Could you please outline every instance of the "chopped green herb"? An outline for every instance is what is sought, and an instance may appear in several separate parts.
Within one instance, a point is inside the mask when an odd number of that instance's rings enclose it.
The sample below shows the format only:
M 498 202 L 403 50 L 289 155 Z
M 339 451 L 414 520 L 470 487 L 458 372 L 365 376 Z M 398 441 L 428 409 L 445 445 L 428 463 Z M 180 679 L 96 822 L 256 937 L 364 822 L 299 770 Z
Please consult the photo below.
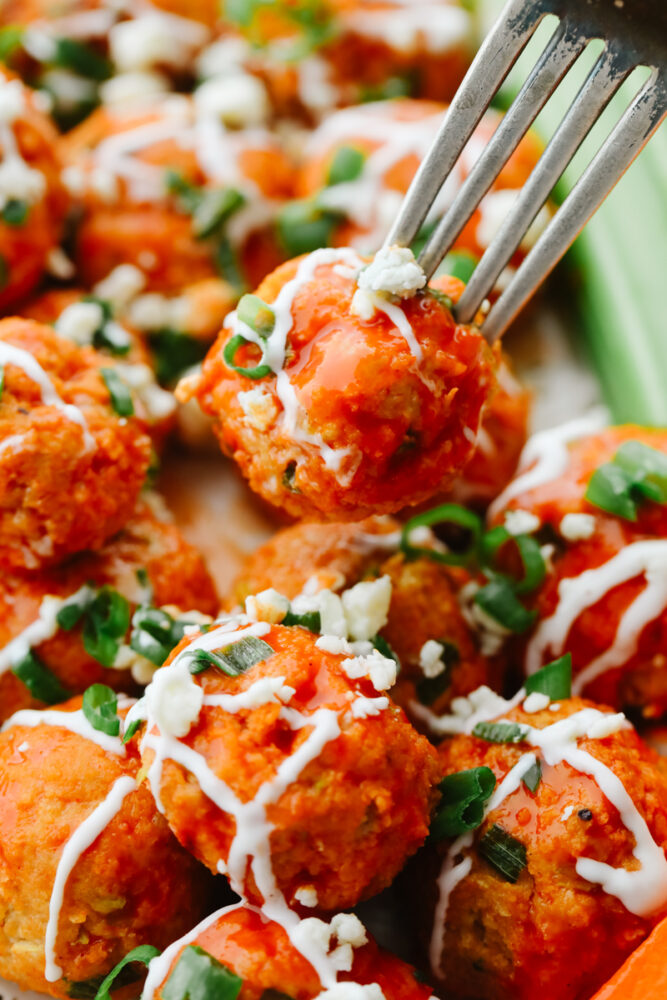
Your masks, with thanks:
M 133 719 L 130 723 L 125 730 L 122 739 L 122 744 L 127 744 L 134 736 L 142 724 L 140 719 Z
M 328 171 L 327 184 L 331 186 L 355 180 L 361 175 L 366 157 L 365 153 L 357 148 L 349 146 L 342 146 L 337 149 L 334 155 Z
M 468 563 L 477 551 L 482 531 L 482 523 L 479 516 L 459 505 L 447 503 L 418 515 L 406 522 L 401 533 L 400 547 L 407 558 L 412 559 L 424 556 L 443 564 L 462 565 Z M 413 546 L 410 541 L 410 535 L 416 528 L 436 526 L 450 525 L 463 530 L 468 539 L 461 551 L 441 552 L 431 548 Z
M 453 301 L 450 296 L 434 288 L 428 287 L 427 290 L 430 295 L 442 306 L 451 312 L 454 305 Z
M 300 626 L 314 633 L 319 633 L 321 630 L 321 616 L 319 611 L 304 612 L 303 614 L 294 614 L 290 609 L 282 620 L 281 624 L 285 626 Z
M 16 227 L 23 225 L 28 218 L 30 207 L 27 201 L 13 198 L 8 200 L 3 209 L 1 215 L 4 222 L 9 226 Z
M 537 615 L 537 610 L 528 611 L 516 596 L 514 588 L 508 580 L 501 578 L 495 578 L 476 592 L 474 599 L 475 603 L 487 614 L 501 625 L 512 633 L 521 634 L 531 627 Z
M 189 368 L 201 361 L 206 354 L 207 344 L 185 333 L 166 328 L 155 332 L 149 333 L 148 337 L 156 373 L 159 382 L 164 385 L 170 385 L 175 381 Z
M 388 659 L 392 659 L 397 665 L 400 670 L 400 662 L 398 656 L 389 643 L 382 635 L 375 635 L 370 641 L 375 649 Z
M 614 515 L 630 521 L 636 521 L 638 504 L 631 494 L 631 479 L 624 470 L 610 462 L 603 465 L 596 469 L 589 482 L 585 496 L 586 500 L 593 505 Z
M 238 676 L 256 664 L 264 661 L 275 652 L 269 644 L 258 638 L 251 636 L 247 636 L 216 652 L 212 652 L 202 649 L 196 649 L 191 654 L 193 661 L 189 668 L 191 673 L 196 674 L 212 666 L 220 670 L 229 676 Z
M 447 254 L 439 268 L 439 272 L 455 277 L 467 284 L 469 281 L 477 265 L 478 260 L 473 254 L 463 251 L 457 251 Z
M 93 595 L 85 592 L 75 600 L 70 599 L 61 607 L 56 616 L 56 620 L 59 627 L 66 631 L 72 630 L 79 622 L 90 605 L 93 599 Z
M 165 185 L 168 193 L 173 195 L 177 198 L 180 208 L 188 214 L 192 214 L 196 210 L 202 199 L 202 190 L 198 187 L 186 179 L 183 174 L 172 169 L 168 169 L 165 173 Z
M 0 29 L 0 62 L 8 63 L 11 57 L 21 46 L 25 29 L 23 25 L 8 25 Z
M 425 705 L 431 705 L 449 688 L 451 681 L 451 673 L 453 668 L 460 660 L 459 648 L 453 643 L 446 640 L 437 640 L 443 647 L 441 658 L 445 668 L 440 674 L 431 678 L 421 678 L 416 685 L 416 692 L 418 700 Z
M 230 217 L 238 211 L 247 201 L 242 193 L 232 188 L 202 192 L 199 202 L 192 212 L 192 223 L 193 233 L 196 239 L 205 239 L 212 236 L 221 229 Z
M 586 499 L 592 504 L 612 514 L 631 521 L 637 521 L 639 503 L 648 500 L 661 504 L 667 503 L 667 455 L 636 441 L 627 441 L 619 448 L 612 461 L 601 466 L 592 474 L 586 493 Z
M 237 313 L 238 319 L 253 330 L 263 339 L 268 338 L 274 329 L 276 317 L 272 308 L 260 298 L 253 294 L 246 294 L 240 300 L 237 307 Z
M 478 722 L 473 729 L 473 735 L 488 742 L 496 743 L 500 744 L 505 743 L 518 743 L 524 741 L 526 734 L 526 729 L 516 723 L 498 722 Z
M 407 76 L 393 76 L 376 85 L 367 85 L 362 87 L 360 93 L 360 103 L 365 103 L 402 97 L 409 96 L 413 90 L 413 84 L 411 79 Z
M 334 231 L 344 218 L 343 213 L 322 206 L 314 199 L 308 200 L 296 200 L 287 203 L 277 216 L 276 223 L 279 238 L 290 257 L 294 257 L 331 245 Z
M 614 457 L 614 463 L 625 471 L 632 479 L 633 487 L 648 499 L 661 503 L 667 503 L 667 455 L 661 451 L 652 448 L 638 441 L 627 441 L 621 445 Z
M 134 415 L 134 407 L 130 390 L 120 377 L 115 369 L 111 368 L 101 368 L 100 373 L 109 392 L 112 407 L 116 414 L 121 417 L 129 417 Z
M 98 592 L 85 611 L 83 630 L 83 643 L 87 653 L 108 669 L 113 666 L 130 624 L 130 607 L 128 602 L 120 593 L 105 585 Z
M 497 824 L 493 824 L 481 839 L 477 846 L 478 853 L 507 881 L 515 884 L 527 863 L 527 854 L 525 846 Z
M 161 991 L 163 1000 L 236 1000 L 243 985 L 243 980 L 198 945 L 189 945 L 184 950 Z
M 34 651 L 30 650 L 20 662 L 12 667 L 12 671 L 26 686 L 34 698 L 47 704 L 56 704 L 65 700 L 70 697 L 70 693 L 44 664 Z
M 79 75 L 97 81 L 102 81 L 109 78 L 112 74 L 112 63 L 94 50 L 91 46 L 72 38 L 61 38 L 56 40 L 56 48 L 54 62 L 57 65 L 73 71 Z
M 141 606 L 136 609 L 132 618 L 132 630 L 129 644 L 132 649 L 158 666 L 162 666 L 171 652 L 184 636 L 186 626 L 196 623 L 175 619 L 164 610 L 149 606 Z
M 433 841 L 456 837 L 468 831 L 476 829 L 483 822 L 485 805 L 492 794 L 496 785 L 495 774 L 487 767 L 483 766 L 448 775 L 440 783 L 439 787 L 442 794 L 442 799 L 430 828 L 430 836 Z
M 542 769 L 540 760 L 538 758 L 524 774 L 522 778 L 523 784 L 534 794 L 539 786 L 542 775 Z
M 238 334 L 232 337 L 227 343 L 223 351 L 223 357 L 226 364 L 233 370 L 246 377 L 254 380 L 263 378 L 271 374 L 272 370 L 269 365 L 261 363 L 255 367 L 249 368 L 238 366 L 234 360 L 239 349 L 249 343 L 242 335 Z
M 217 272 L 226 280 L 238 295 L 242 294 L 245 289 L 246 285 L 242 267 L 238 256 L 227 237 L 220 236 L 217 240 L 214 256 L 214 261 Z
M 131 950 L 114 968 L 104 979 L 100 985 L 94 1000 L 111 1000 L 111 989 L 120 985 L 119 976 L 126 967 L 134 963 L 140 963 L 148 967 L 151 960 L 160 954 L 159 949 L 149 945 L 141 945 Z
M 530 694 L 535 692 L 545 694 L 553 701 L 570 698 L 571 694 L 572 670 L 572 655 L 568 653 L 546 665 L 538 671 L 527 678 L 524 685 L 526 692 Z
M 87 688 L 83 696 L 82 707 L 83 714 L 93 727 L 95 729 L 111 736 L 118 736 L 120 732 L 120 720 L 117 714 L 117 695 L 113 690 L 104 684 L 96 683 Z

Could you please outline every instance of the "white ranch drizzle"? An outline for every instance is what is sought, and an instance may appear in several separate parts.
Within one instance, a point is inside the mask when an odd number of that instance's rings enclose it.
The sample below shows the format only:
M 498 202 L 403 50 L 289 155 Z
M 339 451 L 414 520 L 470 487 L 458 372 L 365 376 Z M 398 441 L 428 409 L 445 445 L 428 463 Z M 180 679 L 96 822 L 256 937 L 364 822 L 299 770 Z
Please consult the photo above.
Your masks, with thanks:
M 150 713 L 150 699 L 146 699 L 147 726 L 141 746 L 153 749 L 155 756 L 147 775 L 158 809 L 164 812 L 160 794 L 162 768 L 166 759 L 178 763 L 195 777 L 203 793 L 222 811 L 235 818 L 235 834 L 230 847 L 226 867 L 231 886 L 243 899 L 243 890 L 248 868 L 252 871 L 256 886 L 264 901 L 261 912 L 284 929 L 292 944 L 315 969 L 325 989 L 337 983 L 337 969 L 318 945 L 300 933 L 301 919 L 288 905 L 276 882 L 272 867 L 270 841 L 273 826 L 267 816 L 267 807 L 276 802 L 299 777 L 305 768 L 320 755 L 324 746 L 336 739 L 341 733 L 339 713 L 331 709 L 321 708 L 309 715 L 283 705 L 278 715 L 294 730 L 311 729 L 310 733 L 297 749 L 279 765 L 273 778 L 263 783 L 250 801 L 242 802 L 225 782 L 214 774 L 203 756 L 174 737 L 160 733 Z M 249 634 L 267 633 L 271 627 L 265 623 L 239 628 L 239 618 L 196 638 L 166 669 L 171 669 L 188 650 L 220 648 L 221 641 L 235 642 Z M 150 977 L 150 992 L 144 994 L 144 1000 L 149 1000 L 159 980 L 158 973 Z M 234 710 L 243 706 L 237 699 Z M 373 709 L 381 710 L 380 705 L 372 705 Z
M 667 540 L 647 540 L 630 544 L 601 566 L 587 570 L 575 577 L 562 579 L 558 588 L 559 602 L 552 616 L 541 621 L 527 647 L 525 658 L 525 668 L 530 675 L 542 666 L 546 652 L 551 649 L 556 657 L 563 652 L 571 627 L 585 609 L 594 605 L 615 587 L 641 576 L 645 577 L 646 585 L 621 616 L 612 645 L 575 675 L 572 687 L 573 693 L 578 694 L 592 681 L 605 672 L 626 662 L 636 652 L 640 636 L 644 628 L 667 608 Z
M 80 426 L 82 430 L 86 449 L 92 449 L 96 447 L 95 439 L 91 435 L 84 415 L 78 407 L 64 402 L 58 394 L 47 374 L 34 357 L 27 351 L 5 342 L 0 342 L 0 365 L 12 365 L 23 370 L 27 377 L 39 387 L 43 404 L 60 410 L 66 418 Z
M 62 970 L 56 963 L 55 950 L 60 912 L 62 907 L 66 883 L 79 858 L 97 839 L 120 810 L 126 797 L 137 788 L 135 778 L 125 775 L 116 780 L 107 796 L 80 825 L 65 844 L 57 868 L 49 905 L 49 915 L 45 937 L 45 979 L 49 982 L 54 982 L 61 978 Z
M 618 810 L 622 824 L 634 837 L 633 855 L 640 867 L 631 871 L 622 867 L 616 868 L 590 858 L 578 857 L 574 869 L 583 879 L 600 885 L 605 892 L 618 898 L 628 911 L 640 916 L 649 916 L 667 901 L 667 861 L 664 852 L 654 840 L 646 823 L 620 780 L 608 766 L 577 745 L 578 738 L 603 738 L 621 729 L 633 729 L 621 713 L 605 713 L 593 708 L 587 708 L 542 729 L 524 726 L 525 733 L 523 743 L 541 751 L 542 759 L 551 767 L 567 762 L 575 771 L 591 776 L 610 803 Z M 456 856 L 473 845 L 474 835 L 468 832 L 454 841 L 446 854 L 438 881 L 439 896 L 436 908 L 430 946 L 430 960 L 435 975 L 442 975 L 441 963 L 446 931 L 445 921 L 452 890 L 470 873 L 472 862 L 470 855 L 456 863 Z M 521 778 L 535 762 L 536 754 L 531 751 L 524 753 L 495 791 L 485 809 L 485 818 L 519 787 Z M 465 731 L 471 733 L 476 722 L 470 716 Z
M 416 0 L 401 4 L 401 13 L 379 9 L 374 10 L 372 5 L 366 4 L 366 9 L 355 11 L 348 15 L 345 22 L 348 27 L 362 35 L 381 41 L 391 48 L 406 53 L 413 52 L 422 48 L 431 54 L 439 55 L 465 45 L 471 36 L 472 24 L 470 15 L 464 8 L 444 3 L 437 4 Z
M 586 436 L 601 431 L 608 423 L 608 413 L 604 407 L 596 407 L 587 414 L 548 430 L 541 431 L 531 436 L 524 447 L 519 460 L 518 474 L 489 507 L 489 519 L 501 514 L 513 498 L 527 491 L 535 489 L 560 477 L 567 469 L 569 462 L 568 444 Z
M 96 744 L 103 750 L 118 756 L 126 756 L 126 749 L 119 737 L 112 736 L 94 728 L 80 709 L 72 712 L 65 712 L 53 709 L 37 710 L 24 709 L 14 713 L 2 726 L 1 732 L 15 726 L 28 727 L 36 727 L 40 725 L 45 725 L 63 728 Z M 133 703 L 129 698 L 125 702 Z
M 93 596 L 94 592 L 88 585 L 84 585 L 65 599 L 48 595 L 43 598 L 40 605 L 37 618 L 0 650 L 0 674 L 17 665 L 29 653 L 30 649 L 54 637 L 58 631 L 57 615 L 66 604 L 84 601 Z

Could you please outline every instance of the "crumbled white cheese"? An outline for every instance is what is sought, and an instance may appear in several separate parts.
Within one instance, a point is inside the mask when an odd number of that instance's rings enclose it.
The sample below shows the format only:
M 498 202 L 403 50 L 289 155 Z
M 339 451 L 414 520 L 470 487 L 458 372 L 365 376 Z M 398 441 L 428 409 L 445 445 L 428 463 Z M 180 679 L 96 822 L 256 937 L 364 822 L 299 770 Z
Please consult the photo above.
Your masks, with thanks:
M 463 719 L 470 718 L 474 713 L 482 712 L 490 718 L 501 714 L 507 709 L 507 702 L 487 686 L 483 685 L 470 693 L 467 697 L 458 697 L 452 700 L 451 707 L 453 714 Z
M 341 598 L 328 589 L 324 589 L 313 595 L 300 594 L 292 602 L 292 611 L 298 615 L 314 611 L 319 612 L 321 621 L 321 632 L 326 635 L 333 636 L 339 636 L 343 638 L 347 636 L 347 623 Z
M 5 124 L 12 124 L 24 111 L 26 106 L 25 93 L 22 85 L 19 80 L 10 80 L 0 76 L 0 123 Z
M 94 332 L 104 324 L 104 314 L 100 305 L 95 302 L 82 302 L 73 303 L 65 308 L 55 322 L 55 329 L 61 335 L 81 345 L 88 345 L 92 343 Z
M 388 698 L 384 697 L 372 698 L 368 698 L 361 696 L 353 700 L 350 709 L 353 718 L 360 719 L 377 716 L 387 709 L 390 703 Z
M 42 75 L 41 84 L 51 92 L 60 111 L 72 111 L 95 100 L 96 92 L 96 86 L 94 82 L 69 70 L 59 68 L 49 70 Z
M 189 309 L 188 299 L 183 296 L 168 297 L 159 293 L 152 292 L 135 297 L 128 305 L 128 321 L 139 330 L 156 331 L 165 328 L 180 330 L 186 326 Z
M 116 267 L 102 280 L 94 286 L 93 293 L 96 297 L 109 302 L 117 310 L 122 310 L 135 298 L 145 285 L 146 279 L 142 271 L 130 264 L 124 264 Z
M 540 519 L 534 514 L 528 511 L 518 509 L 513 510 L 508 510 L 505 514 L 505 529 L 512 535 L 531 534 L 539 529 L 541 524 Z
M 84 194 L 87 186 L 87 179 L 86 172 L 80 167 L 75 165 L 71 165 L 62 170 L 61 178 L 64 185 L 73 196 L 80 196 Z
M 268 588 L 258 594 L 247 597 L 245 603 L 245 612 L 251 622 L 266 622 L 271 625 L 281 623 L 290 608 L 290 603 L 288 599 L 273 588 Z
M 240 36 L 226 36 L 217 40 L 202 50 L 197 58 L 196 64 L 196 70 L 198 77 L 203 78 L 218 76 L 225 72 L 235 74 L 242 66 L 249 53 L 249 43 Z
M 118 670 L 129 670 L 134 681 L 143 686 L 148 685 L 152 680 L 158 668 L 154 663 L 134 650 L 128 645 L 124 644 L 120 646 L 113 664 L 113 669 Z
M 323 634 L 315 642 L 316 647 L 326 652 L 336 655 L 351 655 L 353 651 L 352 645 L 344 638 L 335 635 Z
M 392 589 L 390 576 L 383 576 L 375 580 L 363 581 L 342 593 L 342 599 L 348 635 L 354 640 L 367 640 L 376 635 L 387 622 Z
M 339 913 L 334 915 L 330 922 L 331 934 L 335 935 L 340 944 L 350 944 L 354 948 L 363 947 L 368 941 L 368 937 L 364 925 L 355 914 L 349 913 Z
M 190 41 L 184 41 L 168 22 L 160 16 L 145 15 L 141 17 L 117 23 L 110 30 L 108 35 L 110 54 L 117 68 L 122 72 L 148 69 L 154 65 L 180 67 L 184 65 L 191 53 Z
M 52 247 L 47 254 L 46 263 L 46 267 L 49 274 L 59 279 L 66 280 L 74 276 L 76 269 L 74 264 L 62 249 L 61 247 Z
M 622 730 L 632 728 L 628 721 L 622 712 L 602 716 L 599 720 L 592 723 L 587 732 L 586 736 L 591 739 L 603 739 Z
M 204 693 L 188 669 L 186 659 L 168 666 L 160 668 L 155 674 L 145 693 L 146 701 L 150 716 L 154 720 L 162 734 L 179 738 L 186 736 L 193 724 L 199 716 L 204 701 Z
M 426 276 L 417 262 L 411 249 L 404 247 L 393 246 L 380 249 L 370 264 L 360 272 L 357 282 L 359 288 L 366 291 L 403 298 L 411 297 L 427 283 Z
M 445 664 L 443 658 L 444 650 L 444 646 L 435 640 L 428 640 L 421 648 L 419 655 L 419 665 L 425 677 L 430 678 L 434 678 L 442 674 L 445 669 Z
M 274 422 L 278 414 L 278 408 L 271 394 L 260 388 L 238 392 L 237 398 L 245 417 L 245 422 L 253 428 L 263 432 L 267 430 Z
M 0 209 L 4 208 L 8 201 L 14 199 L 23 201 L 33 204 L 41 199 L 46 189 L 46 181 L 43 174 L 27 165 L 19 156 L 14 155 L 6 158 L 0 165 Z
M 269 97 L 265 86 L 261 80 L 247 73 L 239 72 L 233 75 L 222 75 L 213 77 L 202 84 L 194 91 L 194 102 L 198 114 L 219 119 L 226 125 L 234 127 L 248 127 L 260 125 L 268 119 L 271 110 Z
M 350 679 L 358 679 L 362 677 L 369 677 L 374 688 L 378 691 L 384 691 L 392 687 L 396 680 L 397 667 L 394 660 L 384 656 L 374 648 L 369 654 L 358 656 L 344 660 L 341 665 L 343 670 Z
M 381 987 L 377 984 L 362 985 L 357 983 L 349 982 L 341 982 L 322 992 L 314 1000 L 387 1000 Z
M 120 377 L 132 391 L 145 410 L 146 417 L 152 423 L 167 419 L 174 411 L 176 407 L 175 398 L 171 392 L 163 389 L 158 385 L 153 370 L 146 364 L 130 364 L 123 362 L 117 362 L 115 367 Z
M 567 513 L 560 522 L 559 530 L 562 537 L 569 541 L 585 540 L 589 538 L 594 534 L 596 526 L 596 519 L 594 515 L 583 513 Z
M 476 631 L 481 653 L 486 656 L 494 656 L 499 652 L 511 632 L 480 607 L 474 600 L 475 595 L 479 589 L 479 585 L 476 581 L 472 581 L 463 587 L 459 595 L 459 602 L 464 619 Z
M 549 707 L 550 712 L 555 712 L 559 711 L 561 707 L 561 703 L 552 703 Z
M 144 100 L 169 91 L 169 82 L 166 76 L 158 72 L 137 70 L 117 74 L 100 85 L 99 92 L 102 103 L 107 106 L 115 106 Z
M 527 713 L 532 714 L 546 709 L 550 703 L 550 699 L 548 695 L 540 692 L 533 692 L 527 696 L 523 703 L 523 710 Z
M 23 33 L 22 42 L 23 49 L 34 59 L 38 62 L 47 63 L 54 61 L 58 55 L 56 39 L 39 25 L 30 25 Z
M 568 805 L 564 810 L 560 817 L 561 822 L 566 822 L 571 816 L 575 809 L 575 805 Z
M 303 906 L 309 908 L 315 908 L 318 904 L 318 894 L 314 887 L 310 886 L 303 886 L 295 891 L 295 899 Z
M 357 316 L 364 321 L 370 321 L 374 318 L 376 311 L 376 299 L 374 294 L 362 289 L 357 289 L 353 296 L 350 308 L 351 313 Z

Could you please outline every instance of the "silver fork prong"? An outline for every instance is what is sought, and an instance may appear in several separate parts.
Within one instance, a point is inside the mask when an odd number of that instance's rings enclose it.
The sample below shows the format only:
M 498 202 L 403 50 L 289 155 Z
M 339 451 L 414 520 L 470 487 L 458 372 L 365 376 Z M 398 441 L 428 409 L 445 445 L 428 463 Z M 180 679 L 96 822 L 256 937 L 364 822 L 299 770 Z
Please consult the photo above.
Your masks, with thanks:
M 582 52 L 589 37 L 579 30 L 570 28 L 562 21 L 544 49 L 526 81 L 465 181 L 452 204 L 425 245 L 418 261 L 429 279 L 466 224 L 531 125 L 567 71 Z
M 482 303 L 489 295 L 502 271 L 507 265 L 568 164 L 607 104 L 632 69 L 623 53 L 613 45 L 603 52 L 590 71 L 575 100 L 562 120 L 535 168 L 523 188 L 519 197 L 485 252 L 470 279 L 456 309 L 457 318 L 463 323 L 472 321 Z
M 601 148 L 586 169 L 557 213 L 521 265 L 510 283 L 491 310 L 483 326 L 484 335 L 491 342 L 497 340 L 523 306 L 565 253 L 572 242 L 601 204 L 659 125 L 667 110 L 667 87 L 664 82 L 655 84 L 659 73 L 655 71 L 625 112 Z
M 408 246 L 414 241 L 443 183 L 480 120 L 489 103 L 516 61 L 525 45 L 542 19 L 550 11 L 535 4 L 526 5 L 524 0 L 513 0 L 505 10 L 479 50 L 449 108 L 435 142 L 414 178 L 402 205 L 401 210 L 386 240 L 386 245 Z

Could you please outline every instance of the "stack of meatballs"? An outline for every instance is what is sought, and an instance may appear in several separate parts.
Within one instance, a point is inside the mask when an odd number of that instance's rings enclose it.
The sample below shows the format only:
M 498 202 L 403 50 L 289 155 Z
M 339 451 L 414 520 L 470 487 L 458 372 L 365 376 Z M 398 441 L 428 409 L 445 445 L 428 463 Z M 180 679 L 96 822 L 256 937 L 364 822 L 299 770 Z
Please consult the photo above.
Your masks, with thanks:
M 468 4 L 445 0 L 120 0 L 9 0 L 0 11 L 0 759 L 0 991 L 6 1000 L 27 992 L 94 1000 L 535 1000 L 588 1000 L 667 912 L 667 768 L 649 741 L 667 706 L 664 642 L 667 614 L 667 436 L 659 429 L 608 426 L 599 412 L 529 438 L 530 399 L 499 347 L 488 347 L 476 324 L 459 325 L 451 309 L 540 156 L 539 140 L 527 134 L 430 282 L 415 260 L 497 125 L 495 112 L 482 120 L 412 248 L 382 246 L 390 225 L 472 55 L 473 23 Z M 176 468 L 184 449 L 212 456 L 215 438 L 263 502 L 275 531 L 219 593 L 200 553 L 182 536 L 159 491 L 159 468 Z M 507 266 L 506 281 L 550 216 L 545 208 Z

